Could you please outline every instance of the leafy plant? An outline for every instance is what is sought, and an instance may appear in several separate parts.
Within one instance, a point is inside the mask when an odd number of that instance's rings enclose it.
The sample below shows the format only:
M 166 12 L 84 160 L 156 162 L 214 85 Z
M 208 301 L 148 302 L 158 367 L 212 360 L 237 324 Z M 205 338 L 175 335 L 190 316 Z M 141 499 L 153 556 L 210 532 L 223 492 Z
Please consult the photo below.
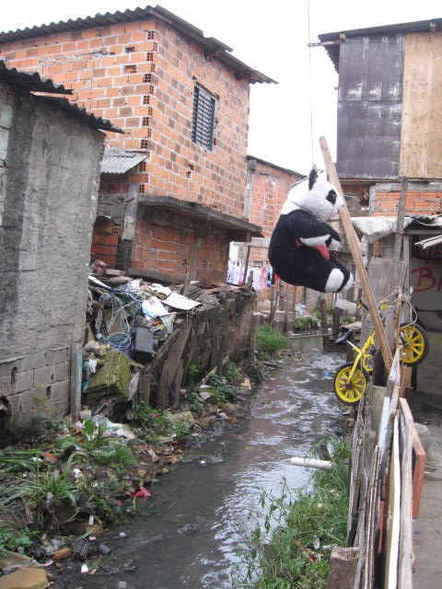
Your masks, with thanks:
M 10 551 L 25 550 L 31 546 L 33 542 L 32 533 L 28 528 L 17 529 L 0 520 L 0 555 L 8 550 Z
M 185 386 L 191 388 L 195 386 L 200 382 L 203 377 L 203 371 L 201 367 L 195 363 L 191 362 L 188 366 L 184 380 Z
M 57 470 L 41 471 L 37 465 L 34 472 L 25 478 L 16 480 L 13 491 L 10 486 L 3 488 L 1 500 L 4 507 L 20 500 L 26 509 L 32 509 L 38 524 L 46 528 L 56 527 L 60 524 L 73 518 L 77 512 L 77 504 L 78 490 L 68 473 Z
M 228 382 L 233 385 L 239 385 L 242 380 L 242 376 L 241 372 L 239 368 L 233 361 L 229 361 L 226 365 L 224 369 L 223 374 Z
M 237 387 L 229 383 L 228 379 L 224 376 L 214 374 L 209 378 L 208 383 L 212 390 L 212 397 L 216 403 L 220 404 L 228 402 L 233 402 L 236 397 Z
M 285 335 L 278 331 L 273 329 L 269 326 L 262 326 L 257 329 L 256 340 L 256 346 L 258 357 L 265 359 L 274 355 L 281 350 L 287 348 L 289 345 L 289 340 Z

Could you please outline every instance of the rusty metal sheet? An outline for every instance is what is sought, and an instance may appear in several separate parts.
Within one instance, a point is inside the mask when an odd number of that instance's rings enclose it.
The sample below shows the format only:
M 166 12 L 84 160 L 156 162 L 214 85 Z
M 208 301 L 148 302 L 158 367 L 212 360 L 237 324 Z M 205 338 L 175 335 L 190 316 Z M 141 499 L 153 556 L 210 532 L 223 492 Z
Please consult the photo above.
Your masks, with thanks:
M 338 172 L 341 177 L 379 178 L 397 178 L 399 171 L 403 58 L 403 36 L 398 34 L 351 38 L 341 44 L 340 59 L 340 81 L 338 107 Z

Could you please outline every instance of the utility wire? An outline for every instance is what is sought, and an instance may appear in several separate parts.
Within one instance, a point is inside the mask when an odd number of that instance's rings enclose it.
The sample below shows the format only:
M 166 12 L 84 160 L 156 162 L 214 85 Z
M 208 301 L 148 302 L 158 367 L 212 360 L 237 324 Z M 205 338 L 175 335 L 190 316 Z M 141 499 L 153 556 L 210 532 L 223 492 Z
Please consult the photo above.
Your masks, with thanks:
M 307 36 L 308 58 L 308 77 L 309 99 L 310 128 L 310 143 L 311 157 L 312 167 L 314 167 L 314 147 L 313 104 L 313 75 L 312 58 L 311 35 L 311 0 L 306 0 L 307 14 Z

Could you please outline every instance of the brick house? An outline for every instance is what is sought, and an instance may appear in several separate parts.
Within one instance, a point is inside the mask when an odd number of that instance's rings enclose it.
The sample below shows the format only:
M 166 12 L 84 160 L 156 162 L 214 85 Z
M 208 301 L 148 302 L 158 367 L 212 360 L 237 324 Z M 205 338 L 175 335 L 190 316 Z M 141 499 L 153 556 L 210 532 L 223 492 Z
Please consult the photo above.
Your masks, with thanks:
M 0 434 L 5 432 L 5 427 L 11 417 L 19 421 L 28 419 L 35 413 L 66 415 L 70 405 L 70 359 L 73 348 L 82 343 L 84 335 L 88 266 L 93 221 L 95 217 L 101 158 L 104 144 L 104 130 L 114 130 L 109 122 L 95 117 L 62 98 L 53 98 L 70 91 L 35 74 L 31 75 L 7 68 L 0 61 L 0 366 Z
M 144 155 L 144 159 L 128 169 L 104 175 L 100 192 L 106 202 L 112 194 L 123 208 L 114 219 L 100 218 L 94 240 L 95 252 L 98 256 L 105 250 L 109 258 L 134 274 L 161 279 L 182 280 L 184 276 L 206 280 L 224 279 L 229 242 L 261 235 L 259 227 L 247 221 L 245 208 L 246 160 L 250 84 L 273 82 L 269 78 L 236 59 L 224 43 L 204 35 L 202 31 L 161 7 L 155 6 L 63 22 L 0 34 L 0 55 L 8 65 L 39 73 L 73 89 L 73 100 L 101 117 L 109 118 L 125 132 L 123 136 L 107 138 L 109 146 Z
M 260 247 L 251 247 L 249 262 L 252 267 L 259 267 L 267 262 L 267 248 L 262 246 L 267 246 L 273 230 L 278 220 L 283 205 L 291 188 L 306 176 L 292 170 L 284 168 L 256 157 L 247 155 L 247 187 L 249 214 L 250 222 L 262 227 L 263 238 L 255 238 L 251 241 Z

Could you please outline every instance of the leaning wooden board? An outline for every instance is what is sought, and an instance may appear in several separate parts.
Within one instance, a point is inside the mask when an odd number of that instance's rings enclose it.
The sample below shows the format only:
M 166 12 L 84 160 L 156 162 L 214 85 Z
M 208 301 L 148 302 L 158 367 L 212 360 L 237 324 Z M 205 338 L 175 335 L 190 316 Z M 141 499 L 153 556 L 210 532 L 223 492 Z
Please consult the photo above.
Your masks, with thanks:
M 379 314 L 375 298 L 368 279 L 368 275 L 363 260 L 360 242 L 353 227 L 347 205 L 344 198 L 344 205 L 339 209 L 340 218 L 356 268 L 361 284 L 364 296 L 375 328 L 377 340 L 379 342 L 380 348 L 386 369 L 389 370 L 392 363 L 392 353 L 386 337 L 386 333 Z M 326 139 L 321 136 L 320 144 L 329 180 L 335 186 L 342 197 L 344 197 L 342 187 L 329 151 Z

